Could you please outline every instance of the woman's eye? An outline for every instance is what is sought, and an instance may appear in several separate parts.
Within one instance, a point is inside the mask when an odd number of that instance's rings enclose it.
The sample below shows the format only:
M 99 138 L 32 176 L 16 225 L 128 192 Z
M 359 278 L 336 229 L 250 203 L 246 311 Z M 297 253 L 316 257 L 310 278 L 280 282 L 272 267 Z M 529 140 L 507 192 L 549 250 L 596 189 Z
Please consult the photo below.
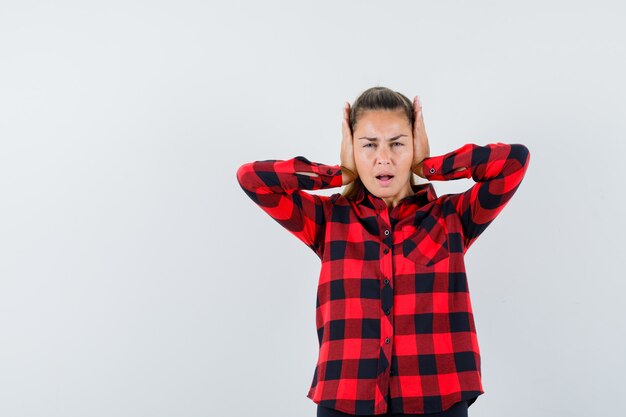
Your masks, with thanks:
M 368 143 L 363 146 L 364 147 L 374 147 L 375 145 L 376 144 L 370 143 Z M 393 145 L 404 146 L 404 144 L 399 142 L 393 142 L 392 145 L 393 147 Z

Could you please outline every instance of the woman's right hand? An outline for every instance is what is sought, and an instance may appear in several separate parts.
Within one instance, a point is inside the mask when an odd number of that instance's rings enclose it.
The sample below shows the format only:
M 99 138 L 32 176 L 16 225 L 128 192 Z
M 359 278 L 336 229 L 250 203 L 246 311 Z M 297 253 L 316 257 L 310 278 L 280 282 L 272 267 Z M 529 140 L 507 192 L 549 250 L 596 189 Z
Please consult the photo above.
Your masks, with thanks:
M 342 126 L 342 138 L 340 158 L 341 162 L 343 183 L 341 185 L 345 185 L 355 180 L 358 176 L 358 174 L 354 157 L 353 138 L 350 123 L 350 105 L 347 101 L 344 107 Z
M 411 169 L 414 173 L 423 178 L 424 177 L 422 161 L 430 156 L 430 152 L 429 141 L 425 130 L 421 102 L 418 96 L 415 96 L 413 102 L 414 117 L 413 142 L 413 150 L 414 154 Z

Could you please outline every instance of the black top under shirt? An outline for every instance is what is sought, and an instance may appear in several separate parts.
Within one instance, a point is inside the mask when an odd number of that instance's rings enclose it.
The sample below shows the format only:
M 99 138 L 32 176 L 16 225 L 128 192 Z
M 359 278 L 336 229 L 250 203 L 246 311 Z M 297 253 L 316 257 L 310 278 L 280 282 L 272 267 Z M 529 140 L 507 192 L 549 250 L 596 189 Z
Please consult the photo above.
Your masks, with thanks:
M 430 417 L 428 416 L 437 417 L 468 417 L 468 407 L 466 399 L 454 404 L 448 409 L 441 412 L 421 414 L 395 414 L 388 411 L 385 415 L 401 417 Z M 353 417 L 353 414 L 344 413 L 340 411 L 317 404 L 317 417 Z
M 428 416 L 437 417 L 468 417 L 469 400 L 462 400 L 452 405 L 449 409 L 440 412 L 420 414 L 413 414 L 393 413 L 389 410 L 385 415 L 400 417 L 430 417 Z M 317 417 L 342 417 L 353 416 L 355 415 L 342 412 L 328 407 L 322 406 L 318 404 L 317 409 Z M 390 390 L 387 395 L 388 401 L 391 397 Z

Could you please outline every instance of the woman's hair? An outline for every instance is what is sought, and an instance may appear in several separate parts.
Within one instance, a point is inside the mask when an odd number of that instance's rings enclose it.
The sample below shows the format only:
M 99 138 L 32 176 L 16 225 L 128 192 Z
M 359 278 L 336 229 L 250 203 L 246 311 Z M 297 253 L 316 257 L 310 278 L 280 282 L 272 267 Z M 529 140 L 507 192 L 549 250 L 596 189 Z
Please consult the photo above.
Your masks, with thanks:
M 405 95 L 382 86 L 377 86 L 368 89 L 361 93 L 351 106 L 350 117 L 350 128 L 353 133 L 358 122 L 365 112 L 372 110 L 378 110 L 401 111 L 407 116 L 412 130 L 414 123 L 414 112 L 413 103 Z M 347 185 L 342 192 L 342 195 L 348 199 L 354 199 L 364 186 L 359 176 L 356 179 Z M 415 186 L 415 179 L 413 173 L 410 177 L 410 184 Z

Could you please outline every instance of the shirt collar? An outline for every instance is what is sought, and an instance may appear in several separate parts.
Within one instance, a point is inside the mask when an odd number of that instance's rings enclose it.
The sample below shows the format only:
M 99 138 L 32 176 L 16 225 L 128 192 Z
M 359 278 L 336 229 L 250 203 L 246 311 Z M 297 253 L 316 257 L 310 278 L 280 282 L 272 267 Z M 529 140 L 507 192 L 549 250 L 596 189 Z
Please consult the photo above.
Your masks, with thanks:
M 432 201 L 438 199 L 433 185 L 429 182 L 426 183 L 418 184 L 412 184 L 411 186 L 413 194 L 406 197 L 400 200 L 399 204 L 410 204 L 417 203 L 419 207 Z M 368 202 L 372 205 L 377 204 L 384 203 L 383 199 L 374 195 L 363 185 L 357 193 L 355 200 L 355 204 L 367 204 Z

